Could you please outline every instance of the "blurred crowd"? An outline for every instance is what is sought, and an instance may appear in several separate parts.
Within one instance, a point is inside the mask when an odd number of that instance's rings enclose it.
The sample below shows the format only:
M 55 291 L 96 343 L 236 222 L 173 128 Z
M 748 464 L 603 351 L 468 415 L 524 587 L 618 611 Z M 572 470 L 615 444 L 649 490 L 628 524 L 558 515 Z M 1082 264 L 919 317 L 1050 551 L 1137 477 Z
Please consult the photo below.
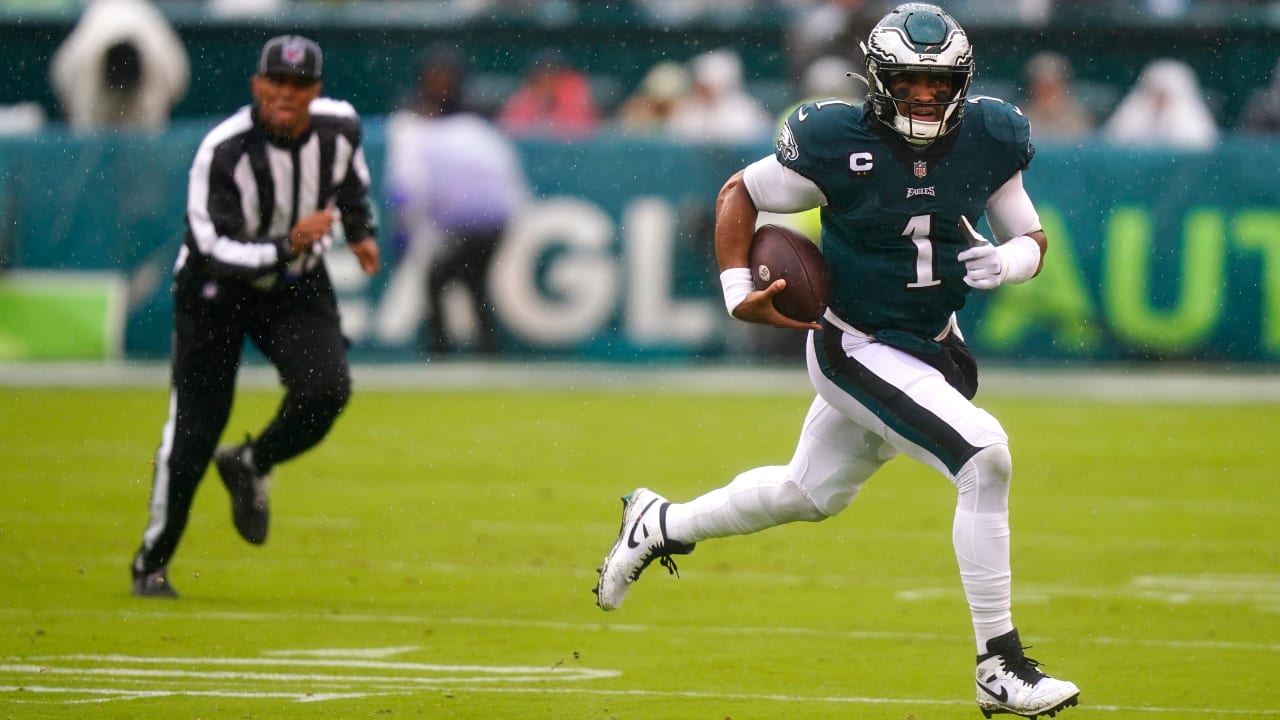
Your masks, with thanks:
M 632 0 L 633 9 L 656 15 L 695 14 L 765 6 L 787 10 L 784 66 L 767 78 L 750 76 L 736 48 L 695 51 L 688 57 L 658 57 L 633 87 L 626 87 L 615 73 L 577 66 L 562 48 L 549 47 L 507 75 L 472 73 L 460 91 L 476 115 L 488 117 L 509 134 L 581 138 L 608 131 L 694 142 L 750 142 L 769 138 L 788 111 L 801 101 L 830 96 L 860 103 L 865 86 L 856 76 L 864 71 L 859 45 L 871 26 L 894 4 L 883 0 Z M 1197 69 L 1174 57 L 1154 59 L 1128 87 L 1078 78 L 1066 53 L 1045 49 L 1027 57 L 1021 78 L 989 78 L 979 72 L 972 94 L 987 94 L 1014 102 L 1030 117 L 1036 140 L 1078 140 L 1098 138 L 1117 143 L 1202 148 L 1213 145 L 1221 131 L 1276 132 L 1280 120 L 1280 65 L 1269 85 L 1257 89 L 1244 109 L 1232 108 L 1232 127 L 1221 122 L 1223 99 L 1202 85 Z M 52 118 L 79 130 L 101 127 L 162 128 L 189 88 L 190 61 L 178 35 L 166 20 L 164 8 L 179 4 L 199 4 L 253 12 L 256 4 L 343 3 L 347 0 L 70 0 L 81 9 L 80 19 L 50 62 L 48 77 L 58 102 L 55 119 L 31 102 L 0 108 L 0 132 L 31 132 Z M 1120 7 L 1161 17 L 1224 4 L 1197 0 L 1019 0 L 998 4 L 951 0 L 956 12 L 967 17 L 991 16 L 997 4 L 1005 16 L 1029 18 L 1051 15 L 1055 10 Z M 546 10 L 549 0 L 438 0 L 464 14 L 524 8 Z M 0 0 L 22 8 L 56 3 L 61 0 Z M 589 7 L 587 0 L 557 0 L 562 6 Z
M 955 14 L 978 22 L 994 20 L 1040 24 L 1062 15 L 1077 14 L 1104 15 L 1118 17 L 1172 18 L 1232 13 L 1244 8 L 1268 5 L 1270 0 L 1008 0 L 998 3 L 985 0 L 953 0 L 946 5 Z M 156 0 L 161 6 L 201 5 L 218 12 L 239 13 L 273 13 L 289 7 L 337 7 L 350 5 L 417 6 L 462 17 L 496 13 L 537 13 L 551 17 L 607 5 L 599 0 Z M 608 4 L 608 10 L 625 9 L 642 16 L 669 22 L 687 22 L 741 18 L 763 11 L 808 12 L 828 4 L 827 0 L 626 0 Z M 87 0 L 0 0 L 0 9 L 73 9 L 83 6 Z M 844 4 L 860 4 L 856 0 Z

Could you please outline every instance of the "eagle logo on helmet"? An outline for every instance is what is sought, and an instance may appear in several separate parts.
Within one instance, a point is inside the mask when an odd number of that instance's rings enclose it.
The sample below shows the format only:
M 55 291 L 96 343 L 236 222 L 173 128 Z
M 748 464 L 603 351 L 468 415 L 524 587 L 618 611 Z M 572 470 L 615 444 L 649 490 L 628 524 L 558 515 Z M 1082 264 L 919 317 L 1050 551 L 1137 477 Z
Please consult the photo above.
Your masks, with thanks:
M 870 102 L 877 118 L 914 145 L 927 145 L 955 129 L 962 118 L 965 99 L 973 74 L 972 49 L 966 33 L 952 17 L 939 7 L 925 3 L 907 3 L 893 9 L 874 26 L 862 48 L 866 58 Z M 953 92 L 949 99 L 941 103 L 940 121 L 929 121 L 901 115 L 890 89 L 890 78 L 900 72 L 947 73 L 953 75 Z

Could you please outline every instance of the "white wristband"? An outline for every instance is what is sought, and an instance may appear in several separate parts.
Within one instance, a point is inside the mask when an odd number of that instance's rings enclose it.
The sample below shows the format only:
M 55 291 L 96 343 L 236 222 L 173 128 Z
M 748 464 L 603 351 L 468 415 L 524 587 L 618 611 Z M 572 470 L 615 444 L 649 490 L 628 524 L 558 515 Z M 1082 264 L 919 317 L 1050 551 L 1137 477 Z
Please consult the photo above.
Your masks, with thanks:
M 1041 250 L 1039 244 L 1029 236 L 1021 235 L 1009 239 L 1001 243 L 997 248 L 1002 261 L 1001 281 L 1005 283 L 1020 283 L 1032 279 L 1039 267 L 1041 259 Z
M 747 268 L 730 268 L 719 274 L 726 307 L 731 317 L 738 305 L 751 293 L 755 291 L 751 270 Z

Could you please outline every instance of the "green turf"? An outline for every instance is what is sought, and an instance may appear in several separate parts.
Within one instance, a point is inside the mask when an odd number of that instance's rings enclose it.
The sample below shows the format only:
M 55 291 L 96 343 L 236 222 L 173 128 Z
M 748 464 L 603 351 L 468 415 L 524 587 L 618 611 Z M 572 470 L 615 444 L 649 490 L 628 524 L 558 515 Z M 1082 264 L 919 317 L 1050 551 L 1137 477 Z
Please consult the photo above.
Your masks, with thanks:
M 276 471 L 271 538 L 259 549 L 234 535 L 225 491 L 208 475 L 171 574 L 180 601 L 144 600 L 129 596 L 127 564 L 145 523 L 152 454 L 168 407 L 164 388 L 0 390 L 0 718 L 406 718 L 633 719 L 981 718 L 973 703 L 971 634 L 950 545 L 952 487 L 904 458 L 890 464 L 839 518 L 706 543 L 682 562 L 680 580 L 653 566 L 618 612 L 605 614 L 593 606 L 594 569 L 616 535 L 621 493 L 645 484 L 680 500 L 726 483 L 738 470 L 787 460 L 808 398 L 656 394 L 647 392 L 359 392 L 325 445 Z M 1078 682 L 1083 700 L 1065 719 L 1280 717 L 1280 462 L 1274 437 L 1280 418 L 1275 406 L 1148 406 L 998 398 L 986 403 L 1013 435 L 1015 618 L 1049 672 Z M 227 439 L 258 429 L 275 404 L 275 392 L 241 393 Z

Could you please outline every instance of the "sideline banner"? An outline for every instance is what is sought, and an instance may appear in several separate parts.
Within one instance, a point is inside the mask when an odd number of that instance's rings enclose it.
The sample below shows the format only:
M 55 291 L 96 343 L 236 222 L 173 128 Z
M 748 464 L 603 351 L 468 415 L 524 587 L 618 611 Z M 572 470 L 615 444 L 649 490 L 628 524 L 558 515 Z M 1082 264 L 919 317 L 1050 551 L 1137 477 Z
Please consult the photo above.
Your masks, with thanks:
M 0 274 L 0 361 L 60 360 L 98 360 L 118 358 L 122 355 L 126 292 L 124 280 L 118 273 L 102 272 L 21 271 Z
M 961 325 L 982 360 L 1025 359 L 1054 363 L 1161 360 L 1265 362 L 1280 360 L 1280 178 L 1280 143 L 1230 137 L 1211 153 L 1179 153 L 1090 145 L 1041 144 L 1025 180 L 1051 242 L 1042 276 L 1026 284 L 971 294 Z M 492 280 L 494 305 L 507 353 L 515 357 L 627 361 L 790 354 L 799 346 L 792 333 L 733 322 L 722 309 L 711 244 L 714 201 L 721 184 L 732 172 L 772 150 L 769 146 L 700 147 L 605 137 L 573 144 L 527 141 L 520 146 L 538 201 L 521 216 L 502 245 Z M 0 140 L 0 268 L 119 272 L 127 281 L 124 346 L 127 357 L 156 358 L 167 355 L 170 329 L 168 274 L 180 238 L 187 167 L 206 126 L 183 124 L 163 136 L 97 137 L 48 136 Z M 349 254 L 339 248 L 329 258 L 357 361 L 406 361 L 421 358 L 421 317 L 426 255 L 411 248 L 399 252 L 384 234 L 385 269 L 372 278 L 359 275 Z M 366 146 L 378 203 L 385 146 L 381 119 L 367 121 Z M 446 299 L 446 318 L 465 331 L 471 320 L 464 305 Z

